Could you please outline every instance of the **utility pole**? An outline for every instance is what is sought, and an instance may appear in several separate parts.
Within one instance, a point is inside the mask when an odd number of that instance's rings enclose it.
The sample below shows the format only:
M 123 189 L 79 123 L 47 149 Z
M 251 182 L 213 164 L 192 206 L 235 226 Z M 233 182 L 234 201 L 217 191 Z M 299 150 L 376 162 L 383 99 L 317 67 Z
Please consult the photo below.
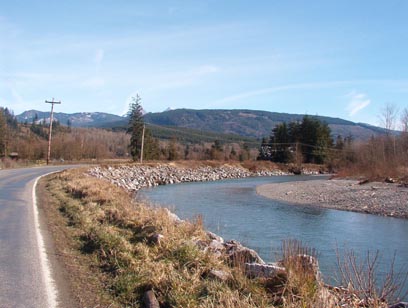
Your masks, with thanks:
M 143 124 L 142 137 L 141 150 L 140 159 L 140 163 L 143 163 L 143 159 L 144 145 L 145 128 L 145 124 Z
M 47 166 L 49 164 L 51 149 L 52 130 L 53 118 L 53 114 L 54 104 L 61 104 L 61 101 L 57 102 L 53 100 L 55 99 L 53 97 L 52 101 L 47 101 L 46 99 L 45 103 L 48 103 L 52 105 L 51 110 L 50 120 L 49 131 L 48 149 L 46 162 Z

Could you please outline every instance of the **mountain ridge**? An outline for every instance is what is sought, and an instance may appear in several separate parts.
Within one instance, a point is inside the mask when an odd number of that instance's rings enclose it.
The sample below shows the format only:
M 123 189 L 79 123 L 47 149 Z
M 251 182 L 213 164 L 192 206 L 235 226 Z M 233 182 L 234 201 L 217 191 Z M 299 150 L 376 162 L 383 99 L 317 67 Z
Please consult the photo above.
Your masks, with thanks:
M 69 113 L 58 112 L 54 112 L 53 116 L 55 120 L 59 122 L 63 125 L 67 125 L 68 120 L 73 127 L 94 127 L 95 124 L 100 125 L 117 121 L 127 118 L 120 116 L 116 115 L 102 112 L 81 112 L 69 114 Z M 22 123 L 26 122 L 32 123 L 37 114 L 38 121 L 46 120 L 50 118 L 50 112 L 46 112 L 35 110 L 28 110 L 16 116 L 18 121 Z
M 237 135 L 259 139 L 270 135 L 272 129 L 277 125 L 283 122 L 301 121 L 305 114 L 296 114 L 272 112 L 259 110 L 241 109 L 174 109 L 161 112 L 147 113 L 144 116 L 145 122 L 152 125 L 168 127 L 179 127 L 185 129 L 189 129 Z M 81 112 L 72 114 L 62 113 L 54 113 L 54 118 L 64 125 L 66 125 L 69 119 L 71 125 L 75 127 L 95 127 L 111 129 L 113 128 L 124 129 L 127 125 L 128 117 L 99 112 Z M 351 135 L 355 140 L 366 140 L 373 136 L 385 133 L 385 129 L 375 126 L 363 123 L 357 123 L 339 118 L 335 117 L 321 116 L 311 116 L 327 123 L 331 129 L 333 137 L 340 135 L 344 137 Z M 48 118 L 51 112 L 46 112 L 30 110 L 16 116 L 19 122 L 32 122 L 36 113 L 39 120 Z

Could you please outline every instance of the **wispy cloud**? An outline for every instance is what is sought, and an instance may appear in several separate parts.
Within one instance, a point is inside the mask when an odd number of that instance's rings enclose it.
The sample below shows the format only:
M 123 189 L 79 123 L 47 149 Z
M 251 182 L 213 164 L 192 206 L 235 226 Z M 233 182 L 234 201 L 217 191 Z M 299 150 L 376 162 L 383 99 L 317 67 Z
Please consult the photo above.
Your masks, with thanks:
M 159 74 L 155 75 L 153 79 L 149 83 L 154 85 L 146 87 L 146 91 L 156 91 L 166 89 L 180 88 L 190 86 L 199 82 L 204 78 L 210 75 L 220 72 L 221 68 L 215 65 L 210 65 L 202 65 L 189 69 L 183 71 L 179 71 L 167 72 L 163 74 Z
M 353 116 L 365 108 L 369 105 L 370 105 L 371 101 L 367 96 L 367 95 L 363 93 L 359 93 L 355 91 L 353 91 L 346 95 L 350 100 L 346 108 L 349 114 L 349 116 Z
M 247 99 L 253 97 L 272 93 L 292 90 L 307 89 L 316 89 L 327 88 L 349 84 L 352 81 L 335 81 L 331 82 L 324 82 L 308 83 L 290 84 L 278 86 L 259 89 L 251 91 L 242 92 L 237 94 L 225 97 L 216 101 L 217 104 L 222 103 L 237 101 L 244 99 Z
M 6 106 L 12 109 L 13 111 L 22 112 L 22 111 L 32 109 L 40 103 L 43 103 L 44 99 L 32 99 L 28 100 L 24 95 L 24 98 L 22 94 L 11 81 L 6 81 L 1 84 L 0 91 L 0 106 Z
M 294 84 L 289 84 L 252 90 L 239 93 L 225 97 L 215 101 L 214 104 L 219 104 L 232 102 L 241 100 L 272 93 L 296 90 L 319 89 L 361 85 L 377 85 L 385 86 L 397 89 L 401 91 L 408 88 L 408 80 L 376 79 L 362 79 L 360 80 L 342 80 L 323 82 L 300 83 Z M 372 101 L 364 94 L 353 91 L 346 96 L 350 99 L 347 109 L 351 115 L 355 115 L 361 110 L 369 105 Z

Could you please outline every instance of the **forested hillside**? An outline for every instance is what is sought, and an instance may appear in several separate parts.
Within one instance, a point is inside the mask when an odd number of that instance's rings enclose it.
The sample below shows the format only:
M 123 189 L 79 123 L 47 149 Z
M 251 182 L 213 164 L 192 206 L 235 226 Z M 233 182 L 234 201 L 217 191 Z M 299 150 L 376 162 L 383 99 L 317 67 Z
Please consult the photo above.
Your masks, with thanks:
M 206 130 L 240 135 L 250 137 L 261 138 L 269 135 L 272 130 L 277 124 L 301 121 L 305 115 L 249 110 L 201 110 L 180 109 L 157 113 L 149 113 L 145 115 L 145 122 L 153 124 L 189 128 L 199 130 Z M 338 135 L 347 136 L 352 135 L 353 139 L 366 140 L 373 136 L 384 133 L 383 129 L 378 127 L 356 123 L 338 118 L 327 117 L 323 116 L 312 116 L 315 118 L 328 124 L 335 139 Z
M 193 129 L 190 135 L 187 139 L 192 140 L 198 131 L 202 136 L 207 135 L 208 131 L 218 134 L 230 134 L 259 139 L 269 135 L 272 130 L 277 124 L 301 121 L 304 116 L 303 114 L 294 114 L 249 110 L 204 110 L 178 109 L 155 113 L 148 113 L 144 115 L 145 123 L 168 128 L 159 129 L 159 135 L 168 135 L 168 130 L 176 127 L 183 129 L 178 132 L 184 136 L 188 134 L 188 129 Z M 125 130 L 128 122 L 128 118 L 102 113 L 94 112 L 96 113 L 77 113 L 73 114 L 55 113 L 55 117 L 63 126 L 69 123 L 74 127 L 95 127 L 112 129 L 117 130 Z M 328 124 L 335 139 L 339 134 L 344 137 L 351 136 L 355 140 L 367 140 L 372 137 L 384 133 L 384 129 L 366 124 L 362 123 L 356 123 L 338 118 L 327 117 L 323 116 L 313 116 L 317 119 Z M 49 112 L 41 112 L 33 110 L 17 116 L 18 121 L 22 123 L 26 122 L 30 123 L 35 119 L 41 121 L 49 119 Z M 163 132 L 167 129 L 167 133 Z

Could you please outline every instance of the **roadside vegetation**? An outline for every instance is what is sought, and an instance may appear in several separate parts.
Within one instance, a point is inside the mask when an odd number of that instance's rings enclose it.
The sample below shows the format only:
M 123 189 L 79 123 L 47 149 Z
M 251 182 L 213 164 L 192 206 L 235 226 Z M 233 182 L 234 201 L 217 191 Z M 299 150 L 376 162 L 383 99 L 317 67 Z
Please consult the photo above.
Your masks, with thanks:
M 198 240 L 209 241 L 199 218 L 193 222 L 176 223 L 166 209 L 152 208 L 144 204 L 136 203 L 128 193 L 104 181 L 85 176 L 82 171 L 67 171 L 51 177 L 47 182 L 47 193 L 51 195 L 51 200 L 65 220 L 65 226 L 60 227 L 70 229 L 73 240 L 72 245 L 75 249 L 73 253 L 86 256 L 88 272 L 101 272 L 100 292 L 95 291 L 95 296 L 104 292 L 109 295 L 111 307 L 141 307 L 145 291 L 152 290 L 160 303 L 164 307 L 272 307 L 272 300 L 262 282 L 248 279 L 239 269 L 230 267 L 224 259 L 210 253 L 201 250 L 193 243 Z M 225 272 L 228 282 L 209 277 L 209 272 L 214 269 Z M 82 286 L 76 286 L 80 289 L 73 292 L 80 294 Z M 156 238 L 156 234 L 161 234 L 164 238 Z
M 376 286 L 371 283 L 371 293 L 360 291 L 367 285 L 349 284 L 353 277 L 353 268 L 357 263 L 355 259 L 349 259 L 345 269 L 342 283 L 350 288 L 328 287 L 321 281 L 315 251 L 293 240 L 283 242 L 280 265 L 287 270 L 274 276 L 254 278 L 244 271 L 244 257 L 232 260 L 228 255 L 201 248 L 211 243 L 211 238 L 203 227 L 200 216 L 193 221 L 180 221 L 166 209 L 153 207 L 136 201 L 130 193 L 103 180 L 85 175 L 85 169 L 76 169 L 48 176 L 42 183 L 44 199 L 48 200 L 44 209 L 52 225 L 51 229 L 57 246 L 57 252 L 71 278 L 72 293 L 80 307 L 145 307 L 146 294 L 154 295 L 160 307 L 275 307 L 288 308 L 303 307 L 307 308 L 354 307 L 387 307 L 387 300 L 391 299 L 397 285 L 393 279 L 389 279 L 383 293 L 377 292 Z M 367 274 L 374 275 L 372 263 L 369 271 L 358 271 L 358 281 Z

